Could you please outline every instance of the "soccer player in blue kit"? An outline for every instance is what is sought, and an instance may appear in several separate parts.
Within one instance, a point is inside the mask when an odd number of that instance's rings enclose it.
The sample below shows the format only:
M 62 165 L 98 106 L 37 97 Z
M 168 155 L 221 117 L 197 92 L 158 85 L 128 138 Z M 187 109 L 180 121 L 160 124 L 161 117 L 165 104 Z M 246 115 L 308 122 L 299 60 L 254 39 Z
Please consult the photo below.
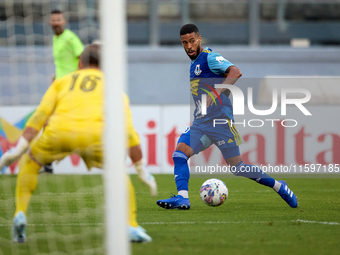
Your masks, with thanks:
M 233 111 L 231 102 L 228 96 L 231 91 L 220 88 L 215 88 L 215 84 L 234 84 L 242 75 L 241 71 L 230 62 L 217 53 L 208 48 L 202 48 L 201 43 L 202 38 L 197 27 L 193 24 L 186 24 L 181 28 L 180 33 L 181 42 L 187 54 L 191 60 L 190 73 L 190 82 L 192 95 L 195 103 L 194 119 L 193 123 L 180 137 L 177 144 L 176 150 L 173 154 L 175 180 L 178 192 L 178 195 L 170 198 L 156 201 L 158 206 L 167 209 L 179 209 L 186 210 L 190 209 L 190 205 L 188 193 L 188 185 L 190 173 L 187 161 L 193 155 L 207 148 L 214 143 L 220 150 L 224 158 L 233 171 L 236 176 L 243 176 L 266 186 L 273 188 L 286 202 L 291 208 L 296 208 L 298 204 L 296 196 L 288 187 L 285 181 L 277 181 L 265 173 L 258 167 L 243 163 L 240 153 L 239 146 L 243 141 L 240 135 L 230 120 L 233 120 Z M 216 125 L 213 128 L 213 119 L 228 119 L 228 125 Z M 202 94 L 209 94 L 206 97 L 206 114 L 202 114 Z M 211 95 L 219 100 L 214 100 Z

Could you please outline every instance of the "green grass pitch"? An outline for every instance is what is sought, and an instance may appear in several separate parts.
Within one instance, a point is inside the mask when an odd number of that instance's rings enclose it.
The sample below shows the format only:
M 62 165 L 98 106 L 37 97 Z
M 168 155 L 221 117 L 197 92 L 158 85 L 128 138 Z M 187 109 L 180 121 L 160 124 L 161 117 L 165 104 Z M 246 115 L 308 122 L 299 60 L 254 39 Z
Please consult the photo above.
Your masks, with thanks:
M 156 204 L 156 200 L 166 198 L 176 191 L 173 175 L 156 175 L 160 194 L 155 198 L 150 197 L 147 187 L 142 184 L 135 175 L 131 175 L 137 197 L 139 224 L 144 227 L 154 241 L 146 244 L 132 244 L 131 248 L 132 254 L 273 254 L 340 254 L 340 178 L 284 178 L 298 197 L 299 205 L 297 209 L 292 209 L 272 190 L 244 178 L 227 178 L 220 176 L 229 188 L 229 196 L 225 204 L 219 207 L 209 207 L 200 200 L 199 189 L 204 180 L 215 176 L 193 176 L 190 180 L 190 192 L 191 210 L 185 211 L 160 209 Z M 13 244 L 10 239 L 10 230 L 15 206 L 14 197 L 16 176 L 0 176 L 0 255 L 49 254 L 59 255 L 104 254 L 104 224 L 103 211 L 104 197 L 101 176 L 91 175 L 40 175 L 37 189 L 32 199 L 28 212 L 28 225 L 27 230 L 28 244 Z

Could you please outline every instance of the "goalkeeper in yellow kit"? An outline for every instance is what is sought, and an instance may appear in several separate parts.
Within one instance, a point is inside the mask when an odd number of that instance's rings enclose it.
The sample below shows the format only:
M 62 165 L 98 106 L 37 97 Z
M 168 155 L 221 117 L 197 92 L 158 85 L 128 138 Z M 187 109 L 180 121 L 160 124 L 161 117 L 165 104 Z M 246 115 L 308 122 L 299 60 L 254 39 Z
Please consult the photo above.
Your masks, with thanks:
M 104 95 L 103 80 L 103 74 L 99 69 L 100 57 L 99 46 L 89 45 L 80 56 L 80 69 L 53 82 L 43 97 L 39 106 L 27 123 L 23 133 L 16 146 L 4 154 L 0 160 L 0 169 L 4 166 L 8 166 L 22 156 L 19 162 L 19 173 L 17 178 L 16 195 L 16 209 L 12 229 L 12 238 L 14 242 L 26 242 L 26 237 L 25 229 L 27 224 L 26 215 L 29 202 L 32 195 L 37 186 L 38 173 L 41 166 L 63 158 L 74 152 L 82 157 L 88 168 L 95 167 L 102 168 L 102 137 L 104 121 L 103 110 Z M 130 241 L 147 242 L 152 240 L 138 224 L 136 220 L 136 204 L 134 191 L 131 180 L 127 177 L 130 202 L 129 208 L 128 222 Z M 127 96 L 124 94 L 124 108 L 127 113 L 127 134 L 130 139 L 136 139 L 131 133 L 133 129 Z M 47 120 L 48 124 L 38 138 L 34 140 Z

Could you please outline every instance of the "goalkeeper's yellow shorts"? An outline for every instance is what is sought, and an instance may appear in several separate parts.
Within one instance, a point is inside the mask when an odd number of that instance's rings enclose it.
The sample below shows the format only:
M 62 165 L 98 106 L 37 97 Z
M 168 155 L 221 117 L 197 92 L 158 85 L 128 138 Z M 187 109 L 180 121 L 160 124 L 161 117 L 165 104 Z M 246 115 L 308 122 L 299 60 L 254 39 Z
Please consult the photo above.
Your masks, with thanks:
M 38 164 L 45 165 L 53 162 L 54 161 L 58 161 L 73 153 L 81 156 L 88 168 L 95 167 L 102 168 L 102 132 L 93 133 L 74 131 L 69 131 L 59 130 L 50 126 L 46 126 L 42 133 L 31 145 L 31 149 L 30 153 Z
M 76 131 L 66 131 L 47 125 L 40 136 L 31 144 L 31 154 L 37 162 L 42 165 L 50 164 L 54 161 L 58 161 L 73 153 L 80 155 L 89 169 L 92 167 L 102 168 L 102 132 L 93 133 Z M 139 145 L 140 141 L 139 137 L 133 126 L 134 125 L 128 125 L 127 132 L 127 147 L 133 147 Z

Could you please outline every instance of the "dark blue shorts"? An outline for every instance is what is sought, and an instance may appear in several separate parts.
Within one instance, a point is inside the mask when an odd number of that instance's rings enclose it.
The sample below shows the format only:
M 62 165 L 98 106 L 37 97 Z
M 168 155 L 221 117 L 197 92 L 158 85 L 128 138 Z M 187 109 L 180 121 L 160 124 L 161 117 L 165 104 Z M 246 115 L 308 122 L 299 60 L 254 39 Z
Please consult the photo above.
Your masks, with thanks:
M 193 125 L 187 128 L 181 135 L 177 143 L 185 143 L 193 149 L 195 155 L 199 153 L 199 152 L 204 150 L 210 146 L 210 145 L 215 144 L 219 148 L 223 155 L 224 159 L 232 158 L 232 157 L 240 155 L 238 146 L 243 143 L 243 139 L 233 124 L 232 127 L 229 122 L 225 124 L 217 124 L 214 128 L 212 120 L 204 123 L 197 124 L 193 123 Z

